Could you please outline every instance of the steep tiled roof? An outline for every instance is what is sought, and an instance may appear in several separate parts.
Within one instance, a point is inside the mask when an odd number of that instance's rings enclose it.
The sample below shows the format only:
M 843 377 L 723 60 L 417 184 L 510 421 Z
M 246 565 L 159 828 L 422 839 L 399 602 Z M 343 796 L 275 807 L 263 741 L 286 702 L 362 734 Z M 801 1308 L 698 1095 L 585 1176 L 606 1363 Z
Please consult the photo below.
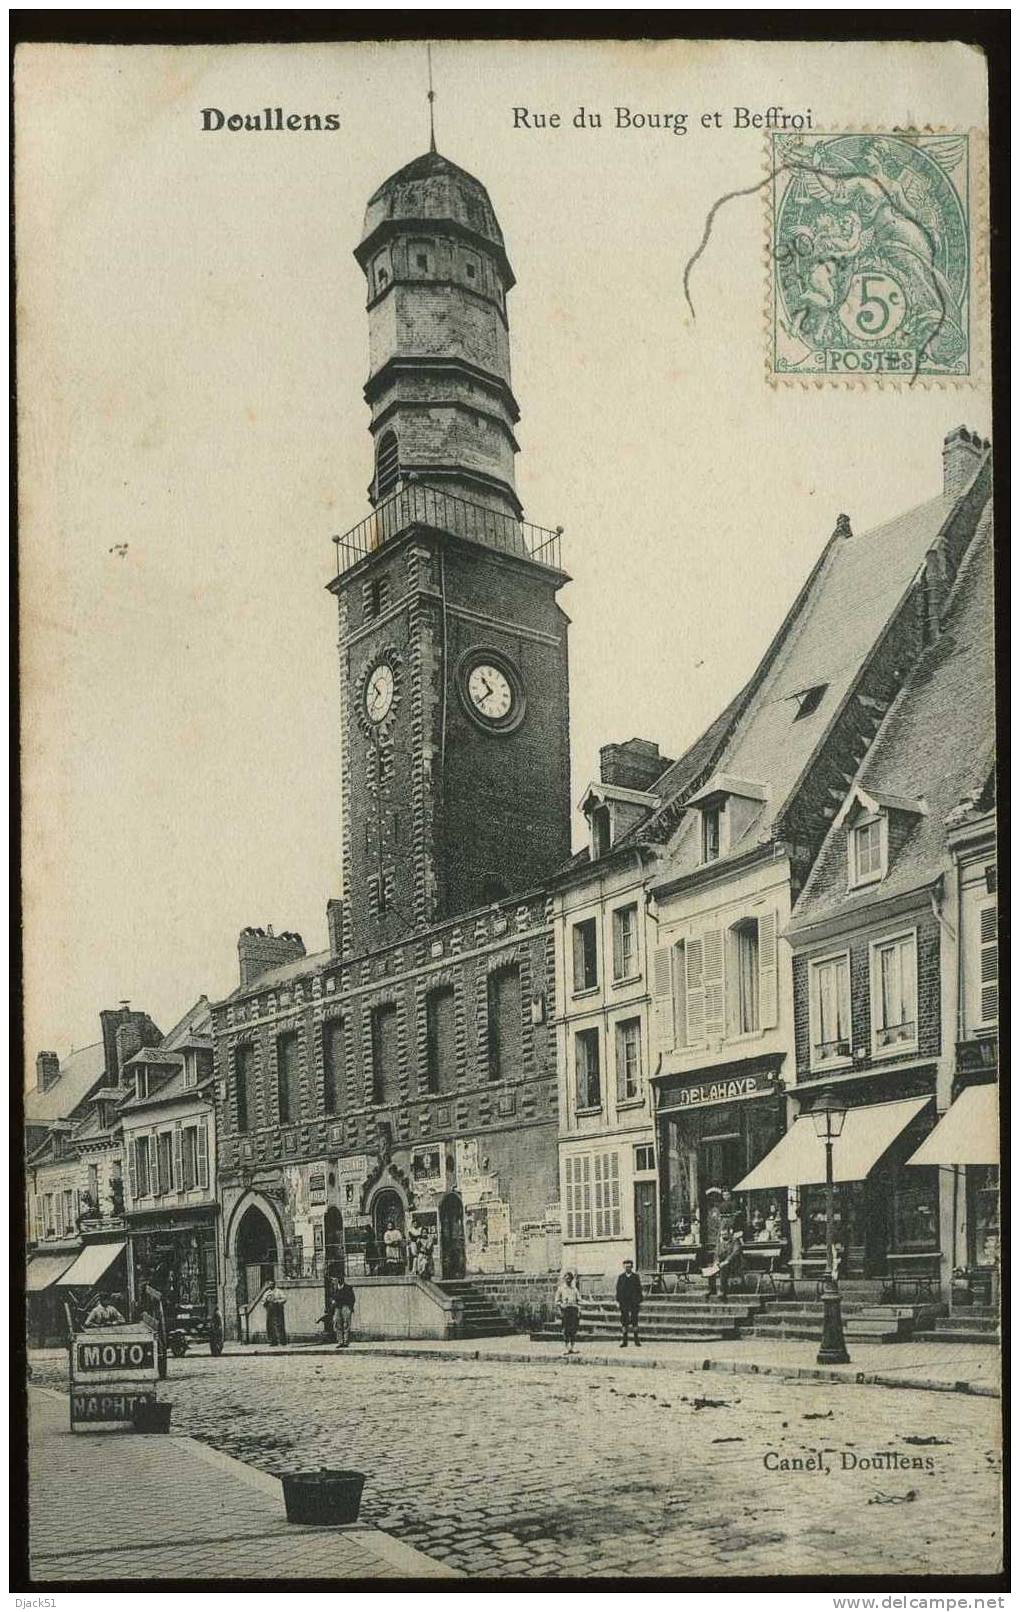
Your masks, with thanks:
M 845 825 L 834 825 L 794 910 L 793 925 L 816 922 L 838 909 L 849 913 L 933 881 L 945 863 L 946 819 L 963 797 L 981 793 L 993 762 L 995 734 L 994 679 L 993 552 L 991 507 L 986 506 L 947 605 L 940 636 L 921 658 L 886 717 L 855 781 L 872 794 L 925 802 L 925 814 L 911 817 L 906 839 L 894 853 L 886 879 L 858 895 L 847 895 Z
M 47 1124 L 57 1119 L 69 1117 L 102 1079 L 105 1067 L 104 1049 L 101 1041 L 75 1051 L 60 1061 L 60 1078 L 44 1092 L 34 1087 L 26 1091 L 24 1102 L 24 1116 L 26 1124 L 35 1125 Z
M 721 750 L 716 766 L 727 773 L 759 782 L 768 789 L 768 805 L 747 822 L 741 838 L 730 846 L 728 855 L 740 855 L 771 834 L 771 826 L 809 765 L 862 667 L 906 594 L 959 501 L 952 496 L 941 495 L 863 534 L 846 536 L 838 528 L 809 584 L 803 603 L 769 653 L 771 658 Z M 672 842 L 668 877 L 694 870 L 700 859 L 700 832 L 692 814 L 687 814 Z M 809 690 L 823 691 L 801 716 L 797 697 Z

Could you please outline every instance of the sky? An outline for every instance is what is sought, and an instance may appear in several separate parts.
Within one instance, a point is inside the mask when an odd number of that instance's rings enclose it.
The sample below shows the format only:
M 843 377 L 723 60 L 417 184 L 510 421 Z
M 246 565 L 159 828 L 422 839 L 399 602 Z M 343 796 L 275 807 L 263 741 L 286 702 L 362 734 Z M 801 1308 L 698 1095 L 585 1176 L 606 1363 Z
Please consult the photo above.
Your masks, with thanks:
M 301 931 L 310 952 L 326 946 L 325 899 L 339 892 L 338 666 L 331 538 L 365 515 L 372 449 L 362 391 L 368 363 L 364 281 L 353 256 L 369 194 L 428 145 L 424 46 L 394 46 L 20 47 L 16 69 L 25 1049 L 66 1051 L 98 1038 L 98 1011 L 126 998 L 168 1029 L 201 992 L 216 1000 L 236 985 L 236 936 L 249 923 Z M 727 201 L 690 279 L 694 316 L 683 299 L 683 270 L 720 195 L 756 186 L 767 170 L 764 134 L 731 127 L 734 107 L 811 109 L 815 129 L 985 125 L 982 58 L 963 45 L 435 44 L 438 149 L 486 183 L 518 281 L 508 300 L 514 387 L 521 409 L 516 483 L 530 521 L 565 530 L 574 802 L 597 771 L 600 744 L 640 734 L 678 756 L 746 680 L 844 510 L 859 532 L 940 491 L 942 437 L 960 423 L 990 434 L 989 386 L 773 387 L 765 381 L 767 257 L 762 193 Z M 340 116 L 339 132 L 205 131 L 202 109 L 255 113 L 267 107 Z M 636 115 L 684 113 L 688 132 L 635 127 Z M 514 107 L 561 116 L 560 128 L 515 128 Z M 579 107 L 602 112 L 602 128 L 573 127 Z

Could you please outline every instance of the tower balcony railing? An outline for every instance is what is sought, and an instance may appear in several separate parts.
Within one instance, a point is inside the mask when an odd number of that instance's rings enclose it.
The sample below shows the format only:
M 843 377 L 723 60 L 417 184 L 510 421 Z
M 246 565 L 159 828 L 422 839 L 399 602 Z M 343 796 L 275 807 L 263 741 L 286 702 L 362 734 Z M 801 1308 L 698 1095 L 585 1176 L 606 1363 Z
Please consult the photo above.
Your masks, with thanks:
M 419 526 L 463 537 L 498 551 L 522 556 L 553 569 L 560 570 L 562 528 L 546 529 L 419 482 L 408 482 L 344 535 L 335 538 L 338 577 L 368 556 L 412 527 Z

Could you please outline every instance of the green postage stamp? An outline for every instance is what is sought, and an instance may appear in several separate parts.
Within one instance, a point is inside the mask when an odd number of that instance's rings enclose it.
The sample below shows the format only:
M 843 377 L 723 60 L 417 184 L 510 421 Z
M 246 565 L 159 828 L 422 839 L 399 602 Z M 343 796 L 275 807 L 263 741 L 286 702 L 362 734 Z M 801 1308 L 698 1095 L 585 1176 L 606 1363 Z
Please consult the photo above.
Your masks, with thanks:
M 772 379 L 880 381 L 967 380 L 973 372 L 971 333 L 973 240 L 970 136 L 966 133 L 844 132 L 793 136 L 773 133 L 770 140 L 771 184 L 768 188 L 769 365 Z

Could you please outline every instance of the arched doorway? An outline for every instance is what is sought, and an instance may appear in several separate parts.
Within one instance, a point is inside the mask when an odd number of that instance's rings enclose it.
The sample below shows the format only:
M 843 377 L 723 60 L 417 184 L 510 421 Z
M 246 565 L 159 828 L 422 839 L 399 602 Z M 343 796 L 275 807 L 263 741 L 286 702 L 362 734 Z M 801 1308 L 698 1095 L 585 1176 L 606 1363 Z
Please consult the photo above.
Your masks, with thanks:
M 275 1277 L 277 1265 L 277 1245 L 272 1225 L 263 1211 L 254 1204 L 250 1204 L 241 1218 L 235 1237 L 235 1264 L 238 1275 L 239 1296 L 243 1289 L 243 1303 L 252 1303 L 264 1284 Z
M 441 1201 L 439 1211 L 440 1233 L 440 1265 L 443 1279 L 458 1280 L 464 1277 L 466 1269 L 464 1213 L 462 1200 L 456 1193 L 449 1193 Z
M 406 1233 L 404 1204 L 399 1194 L 394 1189 L 385 1189 L 378 1194 L 373 1205 L 373 1222 L 380 1266 L 380 1270 L 399 1268 L 403 1270 L 406 1264 Z M 399 1267 L 395 1267 L 395 1262 L 386 1260 L 385 1234 L 392 1224 L 401 1234 Z

